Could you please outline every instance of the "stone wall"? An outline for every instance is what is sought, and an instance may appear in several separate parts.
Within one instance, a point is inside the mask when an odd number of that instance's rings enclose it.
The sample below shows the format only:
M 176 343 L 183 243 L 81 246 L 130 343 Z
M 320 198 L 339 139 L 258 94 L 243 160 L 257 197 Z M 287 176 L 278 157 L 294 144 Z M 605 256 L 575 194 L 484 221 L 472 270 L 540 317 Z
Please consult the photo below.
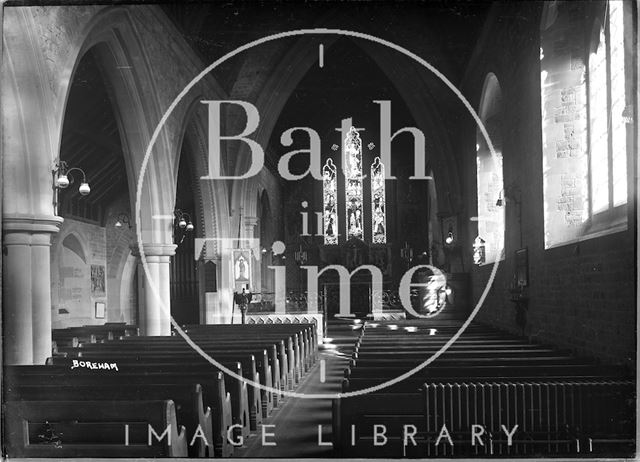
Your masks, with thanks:
M 102 324 L 108 320 L 106 313 L 104 318 L 97 318 L 95 308 L 97 302 L 104 303 L 109 311 L 107 295 L 108 286 L 107 273 L 107 260 L 105 228 L 92 223 L 84 222 L 67 218 L 63 224 L 60 233 L 54 236 L 51 255 L 52 289 L 52 328 L 60 328 L 90 324 Z
M 515 250 L 526 247 L 529 253 L 529 304 L 524 333 L 539 341 L 570 349 L 579 354 L 597 358 L 609 363 L 635 364 L 636 293 L 634 288 L 636 260 L 633 243 L 636 202 L 630 194 L 626 229 L 599 237 L 593 237 L 545 249 L 543 174 L 543 139 L 541 118 L 540 37 L 541 4 L 519 3 L 511 8 L 502 8 L 499 17 L 492 13 L 468 71 L 463 90 L 475 107 L 479 105 L 483 81 L 488 72 L 494 72 L 498 77 L 506 104 L 504 108 L 504 185 L 515 184 L 521 189 L 520 204 L 507 200 L 506 207 L 505 260 L 500 263 L 495 280 L 478 315 L 479 320 L 516 333 L 522 332 L 516 322 L 516 310 L 509 291 L 515 272 Z M 476 186 L 475 147 L 472 143 L 475 126 L 470 120 L 465 130 L 470 134 L 461 138 L 459 149 L 464 158 L 465 218 L 468 228 L 465 244 L 470 250 L 477 231 L 476 225 L 467 219 L 476 215 Z M 492 264 L 472 269 L 473 300 L 477 300 L 488 282 Z M 629 172 L 635 171 L 634 157 L 629 153 Z M 628 183 L 633 184 L 633 175 L 628 175 Z

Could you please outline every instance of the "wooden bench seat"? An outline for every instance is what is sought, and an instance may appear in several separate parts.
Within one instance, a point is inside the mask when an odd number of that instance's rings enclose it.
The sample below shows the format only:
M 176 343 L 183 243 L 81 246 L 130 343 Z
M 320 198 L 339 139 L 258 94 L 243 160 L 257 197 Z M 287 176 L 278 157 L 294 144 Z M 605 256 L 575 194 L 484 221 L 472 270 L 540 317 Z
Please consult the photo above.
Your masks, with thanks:
M 231 348 L 237 345 L 247 344 L 247 342 L 258 344 L 282 340 L 287 344 L 291 342 L 293 349 L 293 355 L 296 361 L 290 364 L 295 364 L 295 375 L 294 379 L 297 384 L 301 374 L 307 371 L 317 359 L 317 344 L 313 343 L 308 333 L 306 336 L 297 334 L 288 335 L 275 333 L 271 334 L 246 334 L 251 335 L 250 339 L 239 338 L 237 334 L 230 333 L 211 335 L 193 335 L 189 337 L 198 345 L 207 342 L 213 342 L 219 345 L 224 345 Z
M 547 366 L 554 365 L 562 365 L 579 363 L 584 364 L 584 362 L 567 355 L 561 355 L 542 357 L 524 355 L 513 357 L 482 357 L 464 356 L 460 357 L 444 356 L 438 357 L 433 364 L 444 365 L 454 365 L 462 368 L 468 365 L 482 364 L 493 365 L 505 365 L 522 366 L 540 364 Z M 425 355 L 424 359 L 405 360 L 389 358 L 385 359 L 380 359 L 376 358 L 351 360 L 352 366 L 359 367 L 384 367 L 389 366 L 396 370 L 404 367 L 406 372 L 420 364 L 429 357 Z
M 267 354 L 267 363 L 271 370 L 271 381 L 274 388 L 283 390 L 293 388 L 290 379 L 294 375 L 293 368 L 296 363 L 295 358 L 289 359 L 295 355 L 292 343 L 286 349 L 283 340 L 276 344 L 267 342 L 248 345 L 241 344 L 235 345 L 222 344 L 207 341 L 198 343 L 199 347 L 213 358 L 224 358 L 234 354 L 246 353 L 256 355 L 258 369 L 264 369 L 263 360 L 266 349 Z M 68 350 L 69 357 L 76 357 L 85 355 L 89 352 L 104 352 L 104 354 L 114 354 L 125 351 L 163 352 L 169 350 L 173 352 L 195 353 L 195 349 L 176 338 L 170 337 L 163 340 L 156 338 L 145 343 L 137 342 L 133 344 L 128 342 L 110 342 L 99 345 L 90 344 L 82 345 L 78 348 Z M 266 385 L 266 376 L 260 374 L 265 380 Z
M 176 410 L 177 424 L 186 428 L 186 435 L 189 442 L 194 439 L 194 445 L 189 444 L 188 451 L 190 457 L 200 457 L 213 456 L 213 429 L 211 409 L 204 406 L 202 388 L 200 384 L 147 384 L 143 386 L 123 383 L 115 385 L 98 384 L 84 385 L 76 384 L 70 385 L 54 384 L 47 381 L 38 385 L 13 385 L 5 389 L 5 400 L 10 401 L 128 401 L 173 400 Z M 206 441 L 199 437 L 192 438 L 199 427 L 199 434 L 203 434 Z
M 430 378 L 420 375 L 407 378 L 399 382 L 384 388 L 382 392 L 395 393 L 415 393 L 422 389 L 425 384 L 425 377 L 431 383 L 442 381 L 457 381 L 462 380 L 479 382 L 489 380 L 497 382 L 514 381 L 534 381 L 540 379 L 540 375 L 535 375 L 535 369 L 528 375 L 516 375 L 507 368 L 500 371 L 491 370 L 479 372 L 475 375 L 467 373 L 451 374 L 434 374 Z M 581 365 L 580 369 L 565 368 L 557 370 L 557 375 L 548 374 L 544 375 L 545 380 L 572 380 L 582 382 L 600 380 L 624 380 L 630 376 L 619 369 L 611 370 L 614 374 L 606 375 L 607 370 L 602 371 L 600 367 L 592 367 L 586 370 Z M 395 377 L 356 377 L 342 379 L 342 393 L 367 389 L 384 384 Z
M 163 370 L 174 367 L 185 369 L 215 367 L 203 357 L 192 351 L 181 354 L 171 351 L 153 354 L 145 352 L 122 352 L 105 354 L 98 352 L 85 354 L 77 360 L 96 362 L 116 362 L 122 371 L 126 367 L 137 367 L 149 370 L 156 368 Z M 256 430 L 258 425 L 262 424 L 262 395 L 259 389 L 248 384 L 243 380 L 239 380 L 229 375 L 225 375 L 225 381 L 228 389 L 231 393 L 234 412 L 243 417 L 233 421 L 244 423 L 247 418 L 250 430 Z M 261 375 L 257 372 L 255 357 L 251 355 L 234 354 L 215 358 L 220 364 L 243 378 L 249 379 L 255 383 L 261 383 Z M 71 358 L 52 358 L 53 364 L 62 365 L 70 365 Z M 267 368 L 266 383 L 271 387 L 271 371 Z
M 551 376 L 555 377 L 588 375 L 587 376 L 597 375 L 599 370 L 602 376 L 609 377 L 618 377 L 625 372 L 620 367 L 589 364 L 559 364 L 549 365 L 545 364 L 513 365 L 506 364 L 500 365 L 489 364 L 481 365 L 469 365 L 462 368 L 455 365 L 448 365 L 444 366 L 433 363 L 415 373 L 413 377 L 421 377 L 426 381 L 446 378 L 485 377 L 489 378 L 496 377 L 512 376 L 517 377 L 534 375 L 540 377 Z M 391 378 L 400 376 L 409 370 L 404 367 L 398 368 L 380 367 L 358 367 L 345 369 L 345 378 L 386 378 Z
M 424 432 L 426 428 L 424 421 L 424 409 L 421 405 L 424 397 L 420 392 L 413 393 L 370 393 L 360 396 L 333 400 L 332 408 L 333 422 L 333 445 L 337 455 L 343 457 L 393 457 L 418 456 L 417 453 L 405 453 L 398 449 L 402 442 L 404 425 L 413 425 L 420 431 Z M 383 446 L 373 446 L 372 438 L 374 430 L 374 425 L 384 425 L 386 430 L 387 444 Z
M 150 373 L 154 372 L 180 374 L 192 372 L 197 377 L 207 377 L 222 372 L 199 356 L 191 355 L 175 362 L 159 357 L 157 362 L 145 362 L 145 358 L 103 356 L 97 355 L 91 358 L 78 359 L 89 361 L 93 363 L 108 362 L 116 362 L 120 373 L 143 371 Z M 249 436 L 251 430 L 256 428 L 257 410 L 261 410 L 261 399 L 260 394 L 255 392 L 255 388 L 251 387 L 252 400 L 248 399 L 250 394 L 246 381 L 237 379 L 224 373 L 225 387 L 231 398 L 232 420 L 233 424 L 241 426 L 239 432 L 245 438 Z M 241 363 L 237 361 L 227 361 L 219 363 L 241 377 L 245 377 Z M 65 367 L 69 370 L 74 360 L 66 358 L 52 358 L 53 365 Z M 253 425 L 250 419 L 254 416 Z M 89 372 L 96 372 L 94 369 Z
M 106 323 L 103 325 L 90 325 L 60 329 L 52 329 L 52 354 L 57 354 L 65 348 L 72 347 L 77 347 L 79 343 L 94 343 L 101 342 L 105 340 L 116 339 L 126 336 L 135 336 L 139 335 L 139 327 L 122 323 Z
M 594 423 L 596 419 L 589 415 L 591 399 L 602 401 L 600 416 L 604 421 L 615 420 L 630 408 L 631 382 L 619 382 L 629 377 L 629 372 L 617 366 L 602 366 L 589 359 L 575 357 L 568 352 L 537 344 L 484 326 L 472 325 L 449 348 L 430 364 L 406 379 L 383 389 L 333 401 L 334 446 L 341 457 L 428 457 L 516 455 L 520 454 L 547 455 L 572 452 L 567 445 L 586 444 L 585 427 L 608 444 L 615 440 L 627 445 L 631 439 L 627 416 L 624 425 L 612 428 Z M 365 323 L 356 342 L 349 367 L 345 371 L 342 392 L 353 392 L 379 386 L 408 372 L 422 363 L 440 349 L 461 326 L 452 322 L 407 320 L 403 322 Z M 507 448 L 506 435 L 501 435 L 501 425 L 514 425 L 517 420 L 527 420 L 514 448 Z M 470 444 L 470 426 L 475 419 L 490 435 L 484 446 L 473 448 Z M 448 443 L 435 445 L 444 422 L 448 425 L 448 430 L 462 448 L 452 450 Z M 407 445 L 403 435 L 406 424 L 417 431 L 418 447 Z M 381 424 L 385 426 L 386 445 L 374 446 L 374 429 Z M 597 382 L 596 391 L 587 400 L 581 388 Z M 556 424 L 559 420 L 566 426 L 561 428 Z M 573 433 L 564 431 L 571 426 Z M 537 418 L 537 426 L 530 423 Z M 422 411 L 416 409 L 422 402 Z
M 197 338 L 192 340 L 200 347 L 208 346 L 221 351 L 251 348 L 256 347 L 267 347 L 274 343 L 279 344 L 280 342 L 284 343 L 284 351 L 282 351 L 278 345 L 278 350 L 281 364 L 279 368 L 282 374 L 288 374 L 284 383 L 287 389 L 292 389 L 294 385 L 298 383 L 300 378 L 306 369 L 304 365 L 303 357 L 309 365 L 314 363 L 316 359 L 316 355 L 311 349 L 309 355 L 305 356 L 307 349 L 302 344 L 300 340 L 295 337 L 288 337 L 283 340 L 280 340 L 282 336 L 277 335 L 267 339 L 253 339 L 249 341 L 236 338 L 213 339 L 207 338 Z M 148 345 L 159 344 L 161 348 L 172 341 L 166 339 L 175 339 L 176 344 L 186 344 L 182 338 L 170 337 L 159 338 L 155 337 L 151 337 L 148 343 L 141 340 L 132 341 L 133 338 L 122 339 L 122 342 L 126 344 L 137 344 Z
M 118 458 L 147 457 L 187 457 L 187 445 L 185 429 L 177 425 L 175 407 L 172 400 L 158 401 L 10 401 L 5 403 L 5 426 L 12 431 L 5 431 L 5 444 L 7 455 L 13 458 L 113 457 Z M 148 428 L 149 424 L 159 436 L 167 429 L 171 439 L 170 445 L 166 436 L 159 442 L 152 438 L 152 445 L 148 444 Z M 129 424 L 129 445 L 125 445 L 125 427 Z
M 500 348 L 487 348 L 479 347 L 462 349 L 463 348 L 448 349 L 437 358 L 438 361 L 442 358 L 453 358 L 472 357 L 476 358 L 491 357 L 525 357 L 529 356 L 544 357 L 552 357 L 559 356 L 559 352 L 567 357 L 568 351 L 561 352 L 554 349 L 536 348 L 538 349 Z M 356 360 L 375 359 L 385 360 L 388 359 L 394 359 L 398 357 L 398 353 L 387 351 L 378 352 L 374 351 L 363 351 L 359 350 L 352 353 L 352 358 Z M 439 349 L 425 349 L 404 351 L 401 354 L 403 361 L 408 362 L 414 361 L 419 362 L 423 361 L 436 353 Z
M 185 326 L 183 330 L 193 339 L 213 338 L 220 339 L 225 337 L 238 339 L 241 338 L 242 334 L 246 334 L 249 339 L 254 340 L 268 339 L 280 335 L 297 336 L 299 340 L 301 352 L 305 358 L 312 358 L 317 359 L 318 351 L 318 340 L 315 324 L 293 324 L 291 325 L 205 325 Z
M 93 370 L 78 368 L 71 370 L 66 366 L 5 366 L 5 389 L 9 388 L 29 386 L 39 386 L 43 384 L 59 385 L 63 387 L 91 385 L 102 386 L 108 385 L 115 387 L 126 384 L 143 388 L 148 385 L 155 386 L 159 384 L 192 386 L 200 383 L 203 393 L 203 406 L 211 408 L 213 428 L 213 443 L 216 456 L 229 457 L 233 452 L 233 447 L 227 437 L 227 433 L 233 422 L 231 395 L 227 392 L 223 373 L 212 369 L 194 371 L 193 369 L 174 370 L 142 370 L 136 366 L 117 371 Z

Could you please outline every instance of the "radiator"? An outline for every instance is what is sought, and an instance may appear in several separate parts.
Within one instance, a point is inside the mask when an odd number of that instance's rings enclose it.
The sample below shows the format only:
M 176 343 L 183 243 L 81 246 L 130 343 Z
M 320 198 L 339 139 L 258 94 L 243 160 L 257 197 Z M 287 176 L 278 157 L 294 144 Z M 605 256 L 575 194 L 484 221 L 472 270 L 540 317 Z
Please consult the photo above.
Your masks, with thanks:
M 474 455 L 591 454 L 611 450 L 611 445 L 625 446 L 634 445 L 635 427 L 635 383 L 631 381 L 594 381 L 581 382 L 563 381 L 553 381 L 486 383 L 439 383 L 425 384 L 423 389 L 426 433 L 425 438 L 427 456 Z M 514 425 L 518 425 L 509 444 L 506 432 L 512 433 Z M 473 431 L 478 435 L 472 445 Z

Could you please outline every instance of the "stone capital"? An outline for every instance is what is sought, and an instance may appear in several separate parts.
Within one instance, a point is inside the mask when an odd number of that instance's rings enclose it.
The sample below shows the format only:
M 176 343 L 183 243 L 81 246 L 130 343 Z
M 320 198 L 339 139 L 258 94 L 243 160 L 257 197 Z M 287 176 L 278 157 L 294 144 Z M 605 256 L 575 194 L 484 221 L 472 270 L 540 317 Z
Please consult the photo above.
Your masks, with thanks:
M 174 244 L 154 243 L 142 243 L 142 250 L 144 253 L 145 257 L 170 257 L 175 255 L 175 250 L 178 246 Z M 140 245 L 137 243 L 135 243 L 130 246 L 132 253 L 135 257 L 140 257 Z
M 261 220 L 257 217 L 251 217 L 247 216 L 243 218 L 245 228 L 249 229 L 254 227 L 258 225 L 260 221 Z
M 52 215 L 46 216 L 12 214 L 2 216 L 2 228 L 4 236 L 4 245 L 50 245 L 51 241 L 51 235 L 59 232 L 60 227 L 64 220 L 62 217 Z

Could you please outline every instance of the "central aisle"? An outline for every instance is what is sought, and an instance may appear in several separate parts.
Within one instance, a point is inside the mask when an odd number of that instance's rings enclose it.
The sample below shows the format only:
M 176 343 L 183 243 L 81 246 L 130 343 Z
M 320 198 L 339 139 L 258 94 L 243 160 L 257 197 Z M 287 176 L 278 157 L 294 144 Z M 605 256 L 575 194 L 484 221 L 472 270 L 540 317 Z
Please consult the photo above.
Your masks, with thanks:
M 277 446 L 262 446 L 262 429 L 258 429 L 245 443 L 245 447 L 235 450 L 238 457 L 273 458 L 290 458 L 299 457 L 316 458 L 331 457 L 333 452 L 331 444 L 332 436 L 331 422 L 332 418 L 332 404 L 330 399 L 307 399 L 288 397 L 278 409 L 274 409 L 272 416 L 266 422 L 265 434 L 274 434 L 266 438 L 266 442 L 275 442 Z M 295 391 L 299 393 L 340 393 L 343 373 L 349 362 L 357 335 L 361 331 L 350 323 L 339 321 L 330 321 L 328 327 L 328 336 L 331 341 L 320 346 L 318 360 L 314 366 L 305 376 Z M 326 371 L 324 384 L 320 379 L 321 363 L 324 359 Z M 318 425 L 322 425 L 322 439 L 328 446 L 318 444 Z

